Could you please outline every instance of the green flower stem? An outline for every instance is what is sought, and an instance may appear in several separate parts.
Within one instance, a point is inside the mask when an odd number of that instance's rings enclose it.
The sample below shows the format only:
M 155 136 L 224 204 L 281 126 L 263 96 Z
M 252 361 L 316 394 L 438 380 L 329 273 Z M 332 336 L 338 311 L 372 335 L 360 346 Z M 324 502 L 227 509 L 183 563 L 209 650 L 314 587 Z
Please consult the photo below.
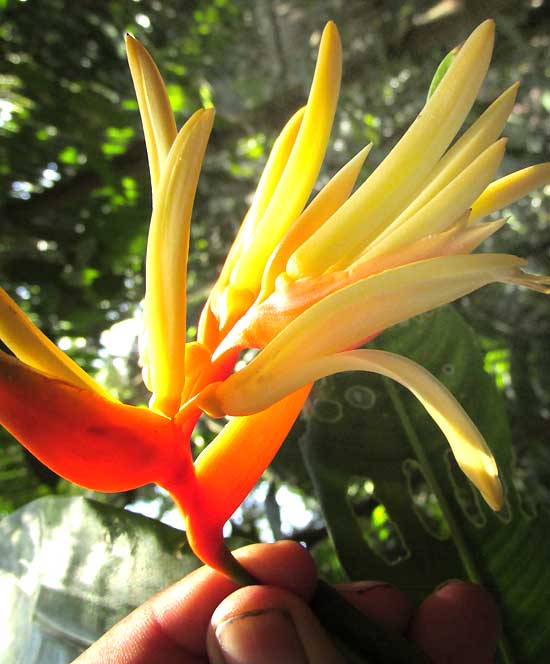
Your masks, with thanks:
M 234 556 L 231 553 L 228 559 L 231 558 L 231 564 L 226 567 L 225 572 L 236 584 L 242 587 L 254 585 L 261 585 L 261 582 L 248 571 L 244 566 L 240 564 Z
M 337 643 L 342 642 L 350 652 L 345 654 L 347 661 L 371 664 L 427 664 L 427 658 L 419 651 L 415 645 L 396 632 L 391 632 L 372 621 L 350 603 L 332 587 L 320 579 L 310 606 L 321 623 Z M 350 659 L 350 654 L 355 655 L 355 659 Z

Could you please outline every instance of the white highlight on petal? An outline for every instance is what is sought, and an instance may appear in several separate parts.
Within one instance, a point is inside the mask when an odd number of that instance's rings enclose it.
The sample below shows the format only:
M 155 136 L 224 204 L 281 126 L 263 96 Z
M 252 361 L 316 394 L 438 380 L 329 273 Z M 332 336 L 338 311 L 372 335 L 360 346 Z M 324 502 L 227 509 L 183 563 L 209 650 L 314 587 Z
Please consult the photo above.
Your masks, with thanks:
M 289 258 L 286 270 L 293 279 L 321 274 L 328 270 L 343 269 L 416 197 L 435 166 L 455 136 L 472 106 L 488 68 L 494 40 L 494 21 L 485 21 L 468 38 L 435 92 L 401 140 L 365 182 L 332 217 Z

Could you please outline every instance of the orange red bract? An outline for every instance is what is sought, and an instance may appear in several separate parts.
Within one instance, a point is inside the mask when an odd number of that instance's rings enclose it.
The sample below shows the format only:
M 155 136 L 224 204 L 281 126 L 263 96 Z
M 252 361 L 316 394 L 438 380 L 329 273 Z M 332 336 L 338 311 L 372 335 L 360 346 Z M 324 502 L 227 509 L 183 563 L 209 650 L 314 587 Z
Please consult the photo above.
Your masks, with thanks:
M 550 164 L 537 165 L 493 182 L 504 153 L 505 140 L 498 139 L 516 98 L 517 84 L 506 90 L 460 138 L 452 143 L 470 110 L 488 69 L 494 38 L 494 22 L 486 21 L 470 35 L 418 118 L 386 158 L 354 192 L 354 185 L 371 146 L 366 146 L 307 204 L 328 144 L 339 91 L 342 56 L 338 31 L 332 22 L 324 30 L 308 103 L 291 117 L 273 147 L 250 208 L 200 317 L 197 342 L 186 343 L 186 269 L 192 208 L 202 162 L 214 118 L 212 110 L 198 110 L 178 132 L 161 75 L 147 51 L 132 36 L 127 37 L 128 57 L 144 128 L 154 200 L 146 260 L 146 286 L 140 356 L 144 381 L 152 394 L 149 409 L 126 406 L 110 396 L 43 335 L 0 288 L 0 336 L 16 357 L 0 353 L 0 422 L 41 461 L 72 482 L 101 491 L 127 490 L 154 481 L 170 491 L 185 517 L 190 545 L 208 565 L 232 574 L 235 564 L 223 541 L 222 527 L 272 460 L 302 408 L 313 380 L 339 371 L 366 370 L 390 377 L 414 392 L 443 431 L 460 466 L 495 511 L 501 508 L 503 496 L 495 460 L 483 437 L 452 395 L 427 371 L 406 358 L 376 350 L 353 350 L 389 326 L 448 302 L 494 281 L 512 282 L 548 293 L 549 279 L 524 273 L 524 261 L 514 256 L 470 253 L 506 222 L 479 220 L 540 186 L 550 183 Z M 194 427 L 203 411 L 217 417 L 234 416 L 193 464 L 189 442 Z M 233 374 L 240 351 L 252 347 L 261 350 L 245 368 Z

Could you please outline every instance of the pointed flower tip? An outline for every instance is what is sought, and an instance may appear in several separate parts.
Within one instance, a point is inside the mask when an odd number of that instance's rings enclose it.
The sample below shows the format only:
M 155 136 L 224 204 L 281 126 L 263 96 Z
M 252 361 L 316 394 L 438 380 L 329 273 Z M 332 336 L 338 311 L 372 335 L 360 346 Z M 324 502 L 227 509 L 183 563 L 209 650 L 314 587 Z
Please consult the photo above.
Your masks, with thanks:
M 373 146 L 373 142 L 369 142 L 354 158 L 359 165 L 359 171 L 365 162 Z
M 215 116 L 215 109 L 212 107 L 199 109 L 196 113 L 197 117 L 197 122 L 194 130 L 204 132 L 208 137 L 212 129 Z
M 484 50 L 487 45 L 491 51 L 492 49 L 495 37 L 495 21 L 492 19 L 488 19 L 483 22 L 473 31 L 465 42 L 461 46 L 459 50 L 459 55 L 461 55 L 465 45 L 468 44 L 472 45 L 479 40 L 479 44 Z
M 151 66 L 156 70 L 156 65 L 152 57 L 147 48 L 143 45 L 139 39 L 129 32 L 126 32 L 125 37 L 125 45 L 128 59 L 133 58 L 140 67 L 146 67 L 149 61 L 149 66 Z
M 504 157 L 508 141 L 508 137 L 502 137 L 496 141 L 494 145 L 495 154 L 498 162 L 494 172 L 498 170 L 499 165 Z
M 203 117 L 205 121 L 209 121 L 213 123 L 215 115 L 215 107 L 211 106 L 212 107 L 204 108 L 203 111 Z
M 510 105 L 509 115 L 512 111 L 517 97 L 518 90 L 520 86 L 520 81 L 518 80 L 508 87 L 499 97 L 498 101 L 505 101 Z
M 493 511 L 498 512 L 503 508 L 504 498 L 503 488 L 501 483 L 498 477 L 491 477 L 484 487 L 479 489 L 481 492 L 484 499 Z
M 209 134 L 213 125 L 215 114 L 215 110 L 212 106 L 208 108 L 200 108 L 196 110 L 186 124 L 187 124 L 188 132 L 193 133 L 199 131 Z M 181 148 L 185 148 L 185 143 L 182 141 Z
M 125 45 L 128 55 L 132 53 L 136 53 L 137 49 L 142 46 L 140 42 L 129 32 L 125 32 Z
M 490 36 L 494 36 L 495 32 L 495 20 L 491 18 L 484 20 L 477 28 L 480 32 L 486 33 L 488 37 Z
M 492 19 L 487 19 L 477 26 L 477 27 L 469 36 L 465 41 L 457 45 L 449 54 L 450 55 L 458 56 L 461 52 L 467 42 L 471 43 L 479 38 L 480 38 L 482 42 L 487 42 L 491 45 L 491 49 L 495 38 L 495 21 Z
M 136 65 L 142 67 L 143 60 L 151 57 L 149 53 L 145 47 L 135 36 L 128 32 L 125 33 L 125 45 L 127 57 L 131 65 L 133 60 Z
M 323 31 L 322 40 L 326 40 L 332 48 L 337 49 L 340 51 L 342 47 L 339 32 L 335 22 L 331 20 L 327 22 Z
M 461 468 L 478 489 L 485 501 L 492 510 L 496 512 L 502 510 L 504 499 L 504 493 L 502 484 L 499 478 L 499 473 L 497 464 L 493 455 L 490 450 L 487 448 L 477 450 L 475 459 L 470 459 L 476 463 L 469 467 L 468 461 L 464 466 L 464 459 L 456 458 Z

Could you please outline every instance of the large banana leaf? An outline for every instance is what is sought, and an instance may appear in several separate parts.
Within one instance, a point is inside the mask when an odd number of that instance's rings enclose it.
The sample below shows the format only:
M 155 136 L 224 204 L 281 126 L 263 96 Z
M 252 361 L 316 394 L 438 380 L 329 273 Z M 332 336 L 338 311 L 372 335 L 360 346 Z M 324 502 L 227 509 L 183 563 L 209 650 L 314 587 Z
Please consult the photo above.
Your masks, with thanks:
M 5 664 L 66 664 L 71 661 L 106 630 L 153 594 L 182 577 L 200 564 L 189 550 L 183 533 L 154 520 L 103 504 L 81 498 L 48 497 L 33 502 L 4 519 L 0 524 L 0 622 L 2 633 L 0 640 L 0 663 Z
M 499 654 L 501 661 L 522 664 L 546 662 L 550 651 L 550 519 L 546 511 L 537 513 L 527 496 L 519 494 L 514 485 L 511 439 L 502 399 L 492 379 L 483 369 L 483 357 L 472 330 L 452 308 L 444 308 L 389 330 L 378 341 L 378 346 L 410 357 L 425 366 L 453 392 L 482 431 L 495 454 L 506 489 L 506 504 L 501 513 L 494 515 L 460 472 L 444 439 L 420 404 L 398 385 L 365 373 L 349 373 L 321 381 L 315 388 L 306 412 L 306 431 L 299 441 L 342 566 L 351 578 L 382 578 L 391 580 L 419 598 L 448 577 L 476 579 L 490 589 L 501 606 L 504 634 Z M 393 523 L 395 551 L 401 550 L 401 559 L 390 566 L 368 545 L 367 536 L 374 523 L 384 527 L 379 533 L 389 541 Z M 349 491 L 364 485 L 368 479 L 381 506 L 372 512 L 366 525 L 353 509 Z

